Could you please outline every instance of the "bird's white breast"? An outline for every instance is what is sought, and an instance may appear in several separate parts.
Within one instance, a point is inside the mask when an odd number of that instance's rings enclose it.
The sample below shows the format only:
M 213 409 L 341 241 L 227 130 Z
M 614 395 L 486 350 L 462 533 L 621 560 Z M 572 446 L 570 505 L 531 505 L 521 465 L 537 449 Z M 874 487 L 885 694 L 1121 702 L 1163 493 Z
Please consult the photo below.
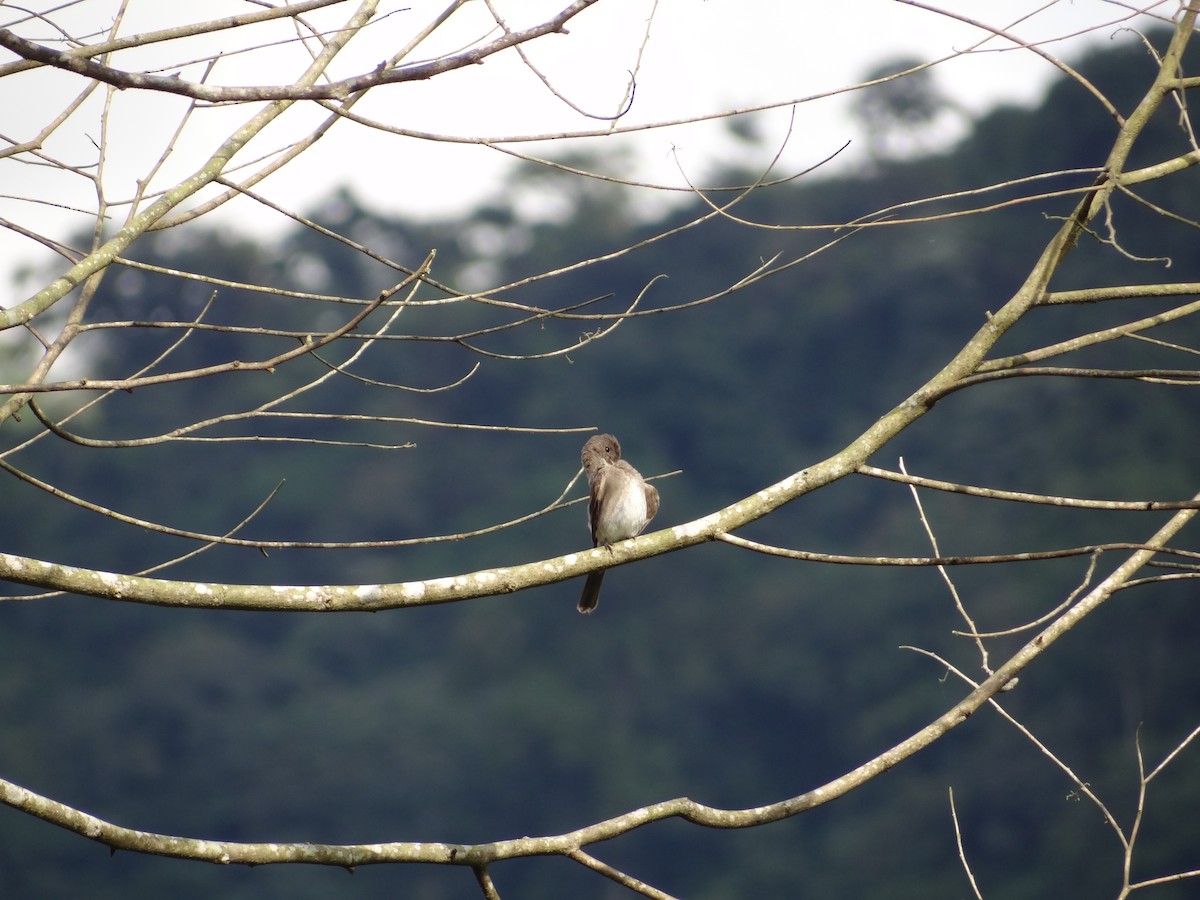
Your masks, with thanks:
M 598 544 L 609 544 L 635 536 L 645 527 L 648 512 L 644 490 L 638 484 L 636 490 L 613 491 L 606 506 L 606 514 L 599 523 L 595 538 Z

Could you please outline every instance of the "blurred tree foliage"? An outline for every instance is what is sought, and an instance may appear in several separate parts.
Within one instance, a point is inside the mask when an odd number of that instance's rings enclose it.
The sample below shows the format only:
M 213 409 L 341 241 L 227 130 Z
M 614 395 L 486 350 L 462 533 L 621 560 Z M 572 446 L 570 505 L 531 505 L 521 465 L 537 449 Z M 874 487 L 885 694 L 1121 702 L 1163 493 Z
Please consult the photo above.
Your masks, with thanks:
M 902 645 L 926 646 L 971 667 L 972 649 L 948 633 L 952 603 L 934 571 L 856 571 L 763 559 L 713 545 L 613 571 L 598 616 L 575 615 L 575 583 L 482 602 L 369 616 L 297 616 L 168 611 L 69 598 L 0 605 L 0 770 L 15 782 L 130 827 L 233 840 L 486 840 L 570 829 L 654 800 L 684 795 L 715 804 L 750 806 L 798 793 L 859 764 L 936 715 L 964 691 Z M 832 451 L 927 377 L 1016 286 L 1069 198 L 917 227 L 869 229 L 789 274 L 685 313 L 629 321 L 606 340 L 569 357 L 514 363 L 489 359 L 461 389 L 427 395 L 378 390 L 359 412 L 489 424 L 593 424 L 617 434 L 642 472 L 684 471 L 662 484 L 661 525 L 702 514 Z M 605 857 L 675 894 L 691 898 L 846 896 L 916 898 L 965 896 L 946 795 L 954 786 L 968 854 L 986 893 L 1004 897 L 1105 896 L 1119 883 L 1119 847 L 1096 813 L 1028 742 L 988 713 L 948 739 L 834 806 L 750 833 L 718 833 L 667 822 L 600 848 Z M 285 487 L 248 530 L 258 537 L 367 539 L 451 532 L 504 519 L 549 501 L 576 470 L 579 438 L 546 439 L 397 425 L 393 438 L 416 447 L 391 453 L 288 445 L 174 445 L 110 452 L 46 443 L 23 464 L 100 503 L 190 528 L 223 531 L 282 479 Z M 895 445 L 913 471 L 1065 494 L 1169 498 L 1194 493 L 1197 399 L 1188 389 L 1028 380 L 955 395 Z M 1120 598 L 1028 673 L 1005 703 L 1127 816 L 1136 797 L 1135 732 L 1153 760 L 1200 719 L 1200 672 L 1162 662 L 1188 657 L 1200 636 L 1193 587 Z M 312 218 L 414 263 L 436 247 L 438 277 L 508 280 L 618 247 L 658 230 L 618 191 L 529 169 L 467 221 L 419 225 L 366 211 L 349 193 L 334 194 Z M 980 119 L 961 143 L 943 152 L 753 194 L 738 214 L 765 223 L 837 221 L 944 189 L 1102 163 L 1114 125 L 1075 83 L 1062 82 L 1037 109 L 999 108 Z M 240 871 L 117 854 L 0 808 L 0 889 L 6 897 L 342 898 L 473 896 L 471 873 L 398 867 L 346 872 L 282 867 Z M 265 583 L 400 581 L 562 553 L 587 545 L 583 512 L 576 508 L 484 540 L 381 553 L 216 551 L 173 574 Z M 613 295 L 603 308 L 619 310 L 657 274 L 656 305 L 708 295 L 778 251 L 796 257 L 817 240 L 802 233 L 745 229 L 719 220 L 609 263 L 521 289 L 511 299 Z M 382 271 L 356 252 L 298 228 L 273 246 L 213 231 L 204 244 L 149 243 L 143 260 L 251 282 L 273 268 L 300 288 L 370 296 Z M 851 479 L 757 525 L 750 536 L 820 550 L 924 553 L 925 540 L 905 492 Z M 0 535 L 5 550 L 133 571 L 186 546 L 136 529 L 116 530 L 9 480 Z M 944 553 L 997 552 L 1088 541 L 1094 514 L 925 498 Z M 984 630 L 1034 617 L 1077 585 L 1086 563 L 1076 560 L 1007 570 L 954 572 Z M 1183 762 L 1151 796 L 1141 874 L 1198 865 L 1200 770 Z M 95 436 L 157 433 L 214 402 L 206 381 L 112 404 L 80 428 Z M 393 343 L 355 372 L 430 388 L 465 375 L 464 354 L 441 344 Z M 549 860 L 506 864 L 493 871 L 503 891 L 524 899 L 610 896 L 575 865 Z M 192 317 L 210 292 L 127 269 L 96 298 L 132 319 L 159 303 Z M 1193 234 L 1131 207 L 1119 213 L 1129 252 L 1173 259 L 1172 280 L 1200 278 Z M 1128 111 L 1153 66 L 1138 43 L 1127 39 L 1084 60 L 1080 69 Z M 1069 287 L 1160 278 L 1162 268 L 1094 244 L 1071 263 Z M 289 305 L 239 304 L 237 291 L 220 289 L 214 320 L 286 328 Z M 122 375 L 166 343 L 110 333 L 91 349 Z M 524 353 L 589 325 L 568 321 L 482 346 Z M 402 316 L 399 331 L 420 335 L 435 314 L 486 325 L 488 312 L 458 308 Z M 1048 310 L 1008 348 L 1043 342 L 1079 310 Z M 225 379 L 249 404 L 279 393 L 268 374 Z M 1145 163 L 1169 154 L 1181 138 L 1166 116 L 1142 149 Z M 510 199 L 541 191 L 559 204 L 555 216 L 531 220 Z M 198 335 L 178 352 L 175 365 L 203 364 L 208 339 Z M 300 408 L 341 408 L 338 380 Z M 1197 191 L 1194 171 L 1160 183 L 1153 192 Z M 1130 541 L 1148 534 L 1148 519 L 1126 519 Z M 1155 348 L 1132 346 L 1129 364 L 1153 358 Z M 348 422 L 337 438 L 365 437 L 366 427 Z

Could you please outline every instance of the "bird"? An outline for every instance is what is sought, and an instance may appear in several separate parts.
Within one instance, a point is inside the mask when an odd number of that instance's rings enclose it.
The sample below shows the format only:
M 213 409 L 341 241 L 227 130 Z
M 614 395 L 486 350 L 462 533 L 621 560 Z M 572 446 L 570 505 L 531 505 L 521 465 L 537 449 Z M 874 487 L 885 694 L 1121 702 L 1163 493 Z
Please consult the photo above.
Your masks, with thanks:
M 608 433 L 590 437 L 582 448 L 581 457 L 583 468 L 588 478 L 590 497 L 588 507 L 589 525 L 594 547 L 603 546 L 610 551 L 613 543 L 636 536 L 642 532 L 659 508 L 659 491 L 652 485 L 648 484 L 637 470 L 621 457 L 621 448 L 617 438 Z M 597 607 L 602 580 L 606 570 L 601 569 L 588 574 L 577 608 L 580 613 L 588 614 Z

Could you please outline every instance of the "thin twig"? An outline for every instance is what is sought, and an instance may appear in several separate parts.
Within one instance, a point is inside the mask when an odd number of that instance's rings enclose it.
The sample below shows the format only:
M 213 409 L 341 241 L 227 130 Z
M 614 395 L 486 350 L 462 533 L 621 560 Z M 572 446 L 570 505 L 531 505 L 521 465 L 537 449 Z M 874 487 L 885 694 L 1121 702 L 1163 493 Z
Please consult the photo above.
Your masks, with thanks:
M 867 556 L 835 554 L 793 549 L 770 545 L 722 531 L 714 534 L 714 538 L 738 547 L 769 555 L 803 561 L 840 565 L 853 565 L 895 567 L 913 567 L 975 565 L 990 565 L 1006 563 L 1054 560 L 1092 554 L 1103 551 L 1147 549 L 1145 545 L 1121 542 L 1037 551 L 1003 554 L 985 554 L 958 556 L 917 557 Z M 1200 551 L 1163 547 L 1158 552 L 1200 559 Z
M 604 876 L 630 890 L 654 900 L 676 900 L 676 898 L 603 862 L 580 849 L 574 849 L 563 854 L 567 857 Z
M 977 626 L 965 607 L 958 591 L 945 566 L 937 565 L 937 569 L 948 589 L 959 614 L 968 625 L 968 633 L 972 635 L 980 655 L 981 668 L 988 675 L 992 674 L 988 661 L 988 651 L 977 631 Z M 916 508 L 919 520 L 925 532 L 935 556 L 941 555 L 936 536 L 929 522 L 915 485 L 910 484 L 909 488 Z M 902 456 L 899 461 L 900 473 L 908 475 Z
M 949 787 L 949 802 L 958 855 L 974 896 L 979 900 L 983 900 L 982 896 L 966 855 L 955 804 L 953 787 Z

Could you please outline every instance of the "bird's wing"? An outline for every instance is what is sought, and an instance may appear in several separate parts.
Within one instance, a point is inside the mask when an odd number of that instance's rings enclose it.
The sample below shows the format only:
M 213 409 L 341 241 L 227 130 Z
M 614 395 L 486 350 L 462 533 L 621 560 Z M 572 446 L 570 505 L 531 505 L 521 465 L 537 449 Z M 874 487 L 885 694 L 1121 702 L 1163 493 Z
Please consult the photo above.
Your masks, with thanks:
M 652 485 L 645 483 L 644 485 L 647 511 L 646 525 L 653 519 L 659 508 L 660 498 L 658 490 Z

